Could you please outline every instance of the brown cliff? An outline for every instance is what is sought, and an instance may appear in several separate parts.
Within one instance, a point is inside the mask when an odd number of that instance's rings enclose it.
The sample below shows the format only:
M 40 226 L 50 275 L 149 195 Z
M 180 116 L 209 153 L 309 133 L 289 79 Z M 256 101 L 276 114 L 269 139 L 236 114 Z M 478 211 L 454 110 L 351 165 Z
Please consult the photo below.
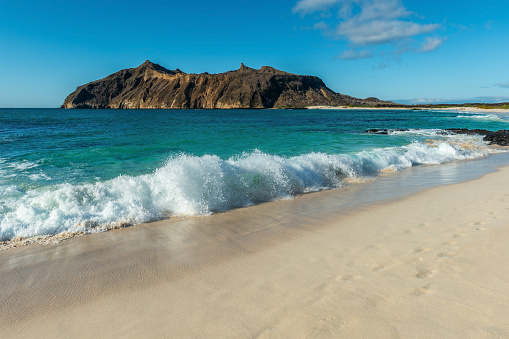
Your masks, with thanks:
M 137 68 L 125 69 L 99 80 L 80 86 L 64 100 L 62 108 L 148 108 L 167 109 L 261 108 L 287 108 L 326 105 L 331 106 L 347 105 L 364 106 L 389 106 L 395 104 L 374 98 L 360 99 L 336 93 L 326 87 L 322 80 L 313 76 L 305 76 L 288 73 L 266 66 L 257 70 L 242 65 L 238 70 L 217 74 L 187 74 L 177 69 L 172 71 L 147 60 Z

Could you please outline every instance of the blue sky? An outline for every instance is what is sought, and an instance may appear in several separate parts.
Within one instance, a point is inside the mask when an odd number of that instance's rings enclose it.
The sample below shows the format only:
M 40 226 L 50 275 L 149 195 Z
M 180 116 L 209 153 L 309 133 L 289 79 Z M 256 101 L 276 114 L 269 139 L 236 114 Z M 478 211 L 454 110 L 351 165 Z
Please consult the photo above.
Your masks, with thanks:
M 267 65 L 289 72 L 319 76 L 334 91 L 362 98 L 370 96 L 407 103 L 434 102 L 509 102 L 509 0 L 482 1 L 474 0 L 330 0 L 186 1 L 127 0 L 123 1 L 70 1 L 0 0 L 0 107 L 58 107 L 77 86 L 106 76 L 123 68 L 135 67 L 148 59 L 170 69 L 178 68 L 187 73 L 218 73 L 238 68 L 241 62 L 255 68 Z

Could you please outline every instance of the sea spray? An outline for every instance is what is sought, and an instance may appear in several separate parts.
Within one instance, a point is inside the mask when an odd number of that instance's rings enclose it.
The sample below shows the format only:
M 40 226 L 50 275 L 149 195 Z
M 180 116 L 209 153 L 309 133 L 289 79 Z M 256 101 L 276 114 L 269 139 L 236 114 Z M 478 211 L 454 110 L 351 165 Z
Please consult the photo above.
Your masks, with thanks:
M 90 233 L 123 226 L 178 216 L 206 215 L 231 209 L 279 199 L 290 198 L 303 193 L 340 187 L 346 183 L 346 179 L 372 177 L 382 172 L 394 172 L 417 165 L 437 164 L 489 155 L 491 151 L 479 136 L 456 135 L 444 135 L 439 131 L 416 130 L 396 133 L 426 133 L 435 138 L 424 142 L 416 142 L 400 147 L 390 147 L 367 150 L 351 154 L 330 154 L 315 152 L 289 157 L 267 154 L 260 151 L 245 153 L 225 159 L 215 155 L 196 156 L 185 154 L 171 156 L 163 165 L 151 173 L 137 176 L 122 175 L 108 181 L 85 184 L 62 184 L 35 188 L 25 191 L 14 186 L 3 189 L 0 207 L 0 240 L 5 241 L 18 237 L 27 237 L 67 232 Z

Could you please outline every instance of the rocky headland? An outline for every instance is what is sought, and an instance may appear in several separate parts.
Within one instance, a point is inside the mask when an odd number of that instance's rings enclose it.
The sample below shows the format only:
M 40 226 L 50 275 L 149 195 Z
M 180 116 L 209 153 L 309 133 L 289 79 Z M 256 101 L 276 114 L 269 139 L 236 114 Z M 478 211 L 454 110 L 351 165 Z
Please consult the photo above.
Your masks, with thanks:
M 204 73 L 198 74 L 188 74 L 177 69 L 169 70 L 148 60 L 138 67 L 121 70 L 102 79 L 80 86 L 64 100 L 62 108 L 110 108 L 185 109 L 280 108 L 303 108 L 309 106 L 339 106 L 390 107 L 397 106 L 397 104 L 375 98 L 360 99 L 332 91 L 318 77 L 292 74 L 266 66 L 259 69 L 250 68 L 242 64 L 238 70 L 215 74 Z

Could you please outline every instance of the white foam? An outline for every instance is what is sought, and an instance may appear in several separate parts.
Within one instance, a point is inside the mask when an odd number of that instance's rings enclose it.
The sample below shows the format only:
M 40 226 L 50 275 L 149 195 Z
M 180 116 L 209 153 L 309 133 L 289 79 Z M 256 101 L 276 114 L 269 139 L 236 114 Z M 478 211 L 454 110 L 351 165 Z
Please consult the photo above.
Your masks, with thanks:
M 439 129 L 407 129 L 403 130 L 395 129 L 388 129 L 387 132 L 388 135 L 413 135 L 417 136 L 436 137 L 443 137 L 448 135 L 452 135 L 453 134 L 445 130 Z
M 496 121 L 499 122 L 509 122 L 508 120 L 504 119 L 503 119 L 497 115 L 493 114 L 481 115 L 470 114 L 468 115 L 460 115 L 456 116 L 456 118 L 460 118 L 476 120 Z
M 441 140 L 432 140 L 426 143 L 417 142 L 401 147 L 382 148 L 351 154 L 340 154 L 310 153 L 293 157 L 284 157 L 266 154 L 259 151 L 244 154 L 224 160 L 215 155 L 195 156 L 183 154 L 169 158 L 165 164 L 150 174 L 135 176 L 120 176 L 109 181 L 78 185 L 64 184 L 56 186 L 38 188 L 25 192 L 14 187 L 5 188 L 0 199 L 0 240 L 7 240 L 17 237 L 26 237 L 64 232 L 96 232 L 123 225 L 141 223 L 176 216 L 208 215 L 212 213 L 278 199 L 290 198 L 301 193 L 339 187 L 354 178 L 364 178 L 374 176 L 381 172 L 398 171 L 420 164 L 439 164 L 464 159 L 485 156 L 491 152 L 480 137 L 463 135 L 447 136 Z M 439 135 L 436 130 L 429 135 Z
M 34 162 L 27 161 L 23 161 L 21 162 L 15 162 L 9 165 L 11 167 L 16 170 L 21 171 L 25 171 L 25 170 L 34 168 L 39 166 L 39 164 Z

